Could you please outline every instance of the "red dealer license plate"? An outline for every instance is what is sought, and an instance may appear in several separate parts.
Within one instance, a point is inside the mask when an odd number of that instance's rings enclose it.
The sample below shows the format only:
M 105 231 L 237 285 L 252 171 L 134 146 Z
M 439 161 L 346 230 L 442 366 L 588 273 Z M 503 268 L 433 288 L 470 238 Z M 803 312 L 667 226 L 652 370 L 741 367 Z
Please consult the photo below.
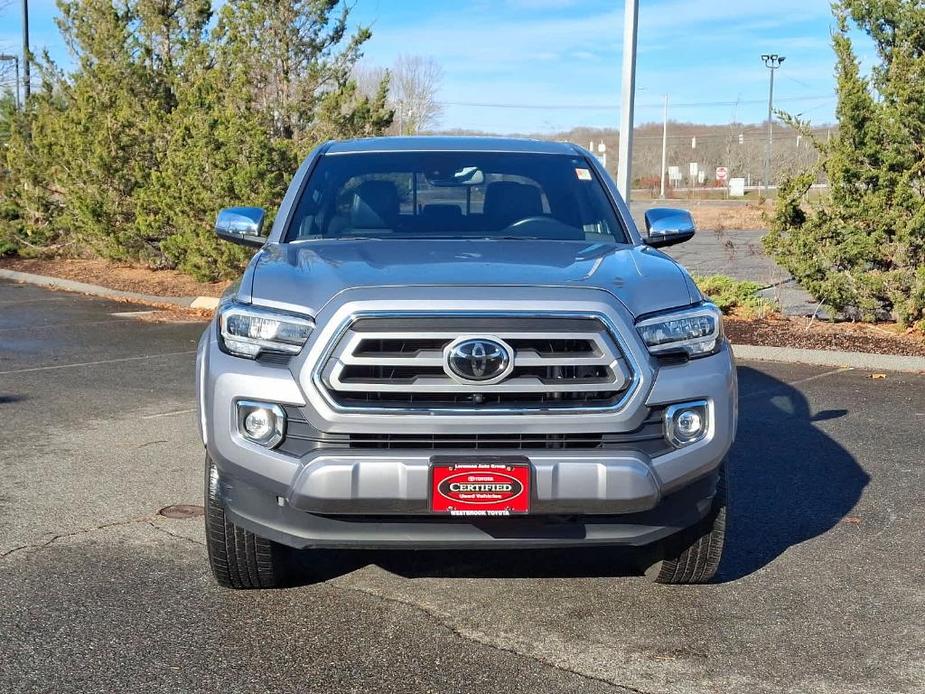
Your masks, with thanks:
M 431 510 L 436 513 L 446 513 L 452 515 L 483 516 L 500 516 L 529 513 L 531 468 L 529 461 L 524 457 L 463 459 L 434 457 L 431 467 Z

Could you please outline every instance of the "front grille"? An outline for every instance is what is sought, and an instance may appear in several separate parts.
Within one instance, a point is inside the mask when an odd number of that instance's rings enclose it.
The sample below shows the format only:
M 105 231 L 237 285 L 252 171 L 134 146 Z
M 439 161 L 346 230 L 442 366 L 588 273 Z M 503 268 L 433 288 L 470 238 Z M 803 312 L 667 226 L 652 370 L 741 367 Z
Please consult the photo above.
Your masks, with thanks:
M 376 449 L 380 450 L 407 449 L 441 450 L 448 449 L 483 450 L 495 449 L 516 450 L 635 450 L 654 457 L 671 449 L 664 436 L 664 407 L 651 408 L 644 422 L 635 430 L 629 432 L 609 433 L 523 434 L 414 434 L 326 433 L 313 428 L 297 406 L 285 406 L 287 417 L 286 437 L 277 450 L 288 455 L 300 457 L 318 449 Z
M 555 411 L 613 406 L 621 400 L 633 378 L 630 367 L 606 326 L 598 318 L 544 317 L 454 317 L 360 318 L 352 323 L 331 350 L 321 370 L 321 384 L 337 407 L 361 409 L 419 411 L 447 409 L 481 412 L 540 409 Z M 500 338 L 513 349 L 513 370 L 502 382 L 491 384 L 460 384 L 444 371 L 444 348 L 461 336 Z

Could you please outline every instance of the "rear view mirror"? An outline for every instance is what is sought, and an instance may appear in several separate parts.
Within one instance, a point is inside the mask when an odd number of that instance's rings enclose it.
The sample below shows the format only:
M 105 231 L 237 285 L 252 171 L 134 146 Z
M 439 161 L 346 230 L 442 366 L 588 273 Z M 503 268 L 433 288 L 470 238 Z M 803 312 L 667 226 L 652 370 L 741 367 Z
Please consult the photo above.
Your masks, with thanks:
M 446 171 L 429 171 L 425 173 L 425 178 L 430 185 L 436 187 L 454 187 L 477 186 L 483 184 L 485 180 L 484 173 L 479 168 L 472 166 L 468 166 L 456 170 Z
M 262 234 L 265 217 L 265 212 L 262 208 L 252 207 L 235 207 L 222 209 L 218 214 L 215 224 L 215 232 L 221 238 L 237 244 L 254 247 L 261 247 L 266 240 L 266 236 Z
M 687 210 L 671 208 L 653 208 L 645 212 L 645 222 L 647 233 L 646 244 L 653 247 L 663 247 L 685 242 L 695 235 L 695 226 L 692 216 Z

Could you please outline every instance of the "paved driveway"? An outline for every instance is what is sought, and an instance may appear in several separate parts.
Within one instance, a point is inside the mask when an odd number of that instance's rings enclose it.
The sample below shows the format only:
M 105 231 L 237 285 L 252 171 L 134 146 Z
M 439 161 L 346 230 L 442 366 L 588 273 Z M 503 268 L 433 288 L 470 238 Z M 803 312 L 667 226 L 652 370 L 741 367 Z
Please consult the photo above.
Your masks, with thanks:
M 729 550 L 718 585 L 674 588 L 648 585 L 617 552 L 551 552 L 327 553 L 311 561 L 315 581 L 288 590 L 239 593 L 217 588 L 208 573 L 200 519 L 168 521 L 156 512 L 171 503 L 201 503 L 201 454 L 193 419 L 193 352 L 202 324 L 152 324 L 116 314 L 137 309 L 128 305 L 0 283 L 0 664 L 0 692 L 132 691 L 313 692 L 925 692 L 925 582 L 922 571 L 925 470 L 925 378 L 895 374 L 874 381 L 865 372 L 778 365 L 740 364 L 742 418 L 731 462 L 731 533 Z

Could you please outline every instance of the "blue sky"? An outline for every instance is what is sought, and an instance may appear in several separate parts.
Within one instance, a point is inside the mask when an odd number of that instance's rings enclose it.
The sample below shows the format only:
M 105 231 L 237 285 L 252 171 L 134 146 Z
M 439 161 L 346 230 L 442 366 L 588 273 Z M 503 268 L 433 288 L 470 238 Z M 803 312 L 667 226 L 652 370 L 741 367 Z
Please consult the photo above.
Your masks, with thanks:
M 446 103 L 442 126 L 501 132 L 552 132 L 578 126 L 606 127 L 618 125 L 623 6 L 620 0 L 356 0 L 351 21 L 372 26 L 373 37 L 365 49 L 367 62 L 388 66 L 400 52 L 432 56 L 444 67 L 444 80 L 439 98 Z M 777 106 L 820 123 L 833 120 L 834 98 L 833 58 L 829 38 L 832 21 L 828 0 L 743 0 L 735 3 L 712 0 L 640 0 L 636 123 L 661 120 L 663 94 L 670 93 L 672 119 L 713 123 L 762 121 L 765 116 L 768 74 L 758 56 L 772 51 L 788 57 L 776 81 Z M 31 0 L 31 25 L 34 50 L 46 45 L 57 60 L 67 57 L 53 22 L 55 11 L 53 0 Z M 19 15 L 18 0 L 0 14 L 0 50 L 18 50 Z M 492 107 L 473 104 L 523 105 L 531 108 Z

